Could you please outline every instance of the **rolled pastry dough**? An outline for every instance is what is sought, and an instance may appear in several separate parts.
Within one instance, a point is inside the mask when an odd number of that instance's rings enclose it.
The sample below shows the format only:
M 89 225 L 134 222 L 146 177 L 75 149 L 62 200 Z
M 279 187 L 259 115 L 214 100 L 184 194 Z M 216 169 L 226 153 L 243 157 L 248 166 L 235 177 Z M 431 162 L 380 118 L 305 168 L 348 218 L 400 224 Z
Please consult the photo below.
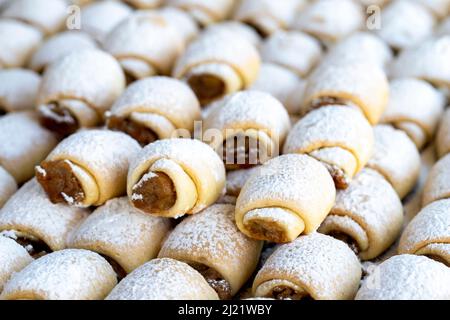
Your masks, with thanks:
M 277 1 L 265 0 L 242 0 L 234 15 L 234 19 L 244 22 L 252 26 L 262 35 L 269 35 L 280 29 L 287 29 L 291 24 L 295 17 L 297 12 L 301 10 L 308 2 L 304 0 L 281 0 Z
M 417 2 L 421 4 L 431 11 L 439 18 L 445 18 L 450 12 L 450 1 L 448 0 L 414 0 Z
M 333 205 L 336 193 L 333 182 L 325 167 L 318 161 L 306 155 L 291 154 L 278 157 L 270 160 L 262 166 L 247 180 L 238 197 L 236 205 L 236 223 L 241 232 L 252 238 L 280 243 L 291 241 L 303 233 L 309 234 L 315 231 L 323 221 Z
M 302 77 L 307 75 L 312 68 L 314 68 L 321 58 L 322 50 L 319 42 L 314 38 L 301 32 L 295 31 L 277 31 L 270 36 L 263 44 L 260 51 L 263 62 L 269 62 L 277 64 L 284 67 Z
M 187 130 L 190 135 L 194 129 L 194 122 L 201 119 L 200 105 L 195 95 L 189 87 L 181 81 L 167 77 L 150 77 L 152 78 L 143 79 L 131 84 L 115 103 L 108 114 L 107 124 L 110 129 L 115 129 L 123 131 L 130 135 L 143 145 L 145 145 L 158 139 L 167 139 L 175 136 L 178 130 Z
M 0 231 L 11 231 L 18 234 L 26 242 L 43 242 L 50 250 L 55 251 L 66 248 L 66 240 L 68 236 L 87 216 L 89 212 L 84 209 L 57 204 L 53 204 L 48 200 L 47 196 L 35 179 L 32 179 L 21 187 L 9 200 L 0 211 Z M 41 252 L 34 252 L 38 254 Z
M 400 254 L 411 254 L 424 255 L 442 262 L 450 267 L 450 199 L 436 201 L 428 205 L 421 210 L 408 225 L 401 236 L 398 250 Z
M 444 35 L 446 36 L 434 37 L 422 42 L 420 45 L 402 51 L 399 56 L 394 62 L 391 67 L 390 74 L 392 78 L 411 77 L 422 79 L 429 82 L 435 86 L 447 88 L 450 87 L 450 63 L 448 57 L 450 54 L 450 35 Z
M 132 207 L 127 198 L 123 197 L 110 200 L 96 210 L 74 231 L 69 240 L 68 246 L 74 248 L 85 249 L 93 251 L 103 255 L 119 264 L 127 274 L 146 262 L 156 257 L 161 246 L 163 239 L 170 230 L 171 225 L 169 220 L 164 218 L 151 216 L 143 213 Z
M 0 292 L 2 292 L 4 285 L 8 280 L 14 273 L 19 271 L 27 265 L 33 261 L 33 259 L 23 247 L 14 241 L 8 238 L 4 237 L 0 235 L 0 262 L 1 260 L 0 269 Z
M 405 197 L 414 187 L 419 177 L 421 162 L 420 155 L 415 145 L 405 133 L 390 126 L 386 125 L 376 125 L 374 129 L 375 142 L 373 154 L 366 166 L 379 172 L 393 187 L 401 199 Z
M 124 1 L 130 4 L 139 9 L 151 9 L 159 6 L 165 1 L 161 0 L 126 0 Z
M 175 77 L 186 80 L 196 94 L 203 106 L 222 97 L 227 94 L 241 90 L 250 86 L 257 78 L 260 66 L 260 57 L 257 50 L 248 39 L 232 30 L 220 29 L 215 28 L 205 32 L 188 46 L 185 52 L 176 63 L 173 73 Z
M 225 187 L 225 169 L 222 161 L 210 147 L 204 143 L 197 140 L 183 139 L 167 139 L 157 141 L 145 147 L 131 163 L 128 173 L 127 188 L 128 196 L 133 205 L 148 213 L 168 217 L 177 217 L 187 214 L 197 213 L 213 203 L 219 198 Z M 165 181 L 161 182 L 163 176 Z M 173 200 L 168 202 L 167 198 Z
M 444 109 L 446 100 L 444 95 L 425 81 L 412 78 L 403 78 L 391 81 L 390 86 L 390 93 L 388 105 L 381 119 L 381 122 L 391 124 L 396 127 L 405 131 L 414 142 L 419 150 L 434 136 L 434 134 L 438 123 Z
M 442 264 L 425 257 L 412 255 L 398 255 L 390 258 L 379 265 L 372 274 L 367 277 L 363 282 L 361 287 L 358 292 L 356 298 L 358 300 L 447 300 L 450 296 L 450 269 Z
M 55 33 L 62 28 L 68 16 L 67 11 L 67 3 L 63 0 L 16 0 L 11 2 L 9 6 L 4 11 L 2 14 L 3 17 L 16 19 L 17 20 L 22 21 L 34 27 L 46 35 Z
M 226 185 L 227 195 L 228 195 L 237 197 L 248 179 L 249 179 L 251 175 L 255 174 L 260 167 L 261 166 L 257 166 L 246 169 L 235 170 L 227 172 L 227 187 Z
M 176 7 L 186 11 L 201 25 L 204 26 L 223 20 L 227 18 L 231 12 L 235 4 L 236 0 L 217 0 L 213 1 L 207 0 L 168 0 L 167 5 Z
M 195 270 L 185 263 L 167 258 L 161 259 L 154 259 L 135 270 L 118 284 L 106 298 L 108 300 L 219 300 L 217 293 L 211 288 L 203 277 Z
M 402 0 L 396 0 L 398 1 L 393 1 L 385 7 L 381 13 L 382 27 L 376 31 L 377 35 L 395 50 L 402 50 L 409 47 L 413 47 L 420 43 L 426 38 L 432 34 L 436 20 L 432 12 L 422 5 L 414 1 Z M 403 17 L 399 20 L 399 16 Z
M 313 108 L 328 104 L 352 104 L 358 106 L 372 125 L 378 122 L 388 103 L 389 85 L 385 73 L 379 66 L 367 62 L 355 61 L 351 63 L 341 63 L 337 60 L 335 61 L 326 61 L 317 68 L 310 76 L 308 80 L 308 84 L 305 90 L 303 104 L 306 112 Z
M 355 245 L 355 250 L 361 259 L 365 260 L 369 260 L 378 256 L 391 246 L 397 238 L 401 231 L 403 220 L 403 208 L 400 199 L 390 184 L 378 173 L 370 169 L 363 169 L 350 184 L 346 190 L 339 191 L 336 196 L 336 202 L 330 213 L 319 229 L 319 232 L 333 236 L 339 237 L 350 238 L 348 245 Z
M 37 48 L 41 41 L 43 36 L 38 30 L 19 21 L 6 19 L 0 19 L 0 46 L 2 49 L 0 52 L 0 68 L 11 68 L 24 66 L 27 62 L 31 55 Z
M 437 153 L 438 157 L 442 157 L 449 153 L 450 153 L 450 108 L 448 108 L 443 115 L 440 122 L 439 127 L 436 138 L 436 145 Z
M 0 166 L 0 208 L 4 205 L 9 198 L 17 191 L 17 184 L 13 176 L 10 175 L 4 168 Z
M 183 52 L 185 44 L 182 35 L 178 32 L 171 20 L 155 11 L 137 11 L 119 24 L 109 33 L 104 42 L 105 49 L 115 57 L 120 63 L 128 76 L 132 79 L 140 79 L 157 74 L 170 74 L 174 64 L 179 55 Z
M 182 10 L 174 7 L 165 6 L 157 10 L 158 14 L 165 18 L 176 30 L 177 34 L 182 37 L 185 44 L 190 43 L 198 35 L 199 31 L 199 27 L 196 22 L 189 14 Z
M 127 172 L 130 161 L 140 150 L 138 143 L 127 135 L 117 132 L 96 129 L 94 130 L 84 130 L 72 135 L 61 142 L 36 169 L 37 178 L 46 191 L 52 202 L 57 203 L 61 202 L 82 207 L 95 206 L 101 205 L 110 199 L 125 194 Z
M 287 69 L 276 64 L 268 63 L 262 63 L 258 77 L 251 87 L 248 89 L 262 91 L 270 94 L 280 101 L 286 109 L 290 115 L 294 115 L 300 112 L 300 104 L 302 99 L 297 97 L 302 97 L 302 93 L 306 85 L 306 81 L 297 76 L 295 73 Z
M 57 143 L 57 139 L 53 135 L 53 134 L 39 125 L 38 118 L 34 112 L 23 112 L 11 113 L 0 118 L 0 165 L 12 175 L 19 184 L 28 180 L 33 176 L 34 166 L 44 159 Z
M 212 107 L 204 121 L 204 141 L 209 143 L 212 148 L 222 157 L 228 169 L 246 167 L 263 163 L 269 159 L 277 156 L 290 128 L 289 116 L 282 104 L 268 93 L 250 90 L 232 94 L 217 103 Z
M 104 298 L 114 287 L 117 283 L 116 276 L 112 268 L 104 258 L 94 252 L 78 249 L 68 249 L 52 253 L 36 260 L 31 263 L 19 272 L 13 275 L 4 287 L 4 289 L 0 296 L 0 300 L 99 300 Z
M 48 66 L 57 60 L 75 51 L 78 51 L 86 49 L 96 48 L 97 46 L 95 42 L 88 34 L 77 31 L 66 31 L 57 34 L 47 39 L 33 55 L 29 64 L 29 67 L 37 72 L 41 72 L 45 70 L 47 66 Z
M 235 206 L 227 204 L 215 204 L 201 212 L 182 221 L 167 238 L 163 245 L 158 257 L 164 257 L 186 262 L 201 273 L 222 299 L 229 299 L 237 293 L 253 273 L 257 265 L 262 247 L 262 242 L 248 238 L 240 232 L 235 223 L 234 216 Z
M 448 154 L 436 162 L 429 173 L 424 187 L 423 194 L 422 204 L 424 206 L 438 200 L 450 198 L 450 154 Z
M 256 297 L 267 297 L 281 299 L 301 299 L 307 297 L 317 300 L 338 300 L 353 299 L 357 291 L 362 273 L 360 263 L 355 254 L 343 243 L 328 236 L 316 233 L 305 236 L 301 236 L 290 243 L 280 246 L 271 255 L 258 273 L 253 284 L 253 291 Z
M 356 2 L 351 0 L 344 0 L 340 1 L 330 0 L 319 0 L 310 3 L 305 9 L 300 11 L 293 24 L 293 28 L 310 34 L 317 38 L 326 44 L 330 44 L 335 43 L 350 34 L 363 27 L 365 18 L 362 6 Z
M 59 133 L 66 135 L 74 132 L 79 128 L 97 126 L 103 119 L 103 113 L 108 110 L 125 88 L 125 77 L 119 64 L 111 55 L 96 49 L 86 49 L 69 54 L 51 65 L 45 72 L 39 92 L 38 103 L 42 121 L 44 125 Z
M 372 155 L 374 143 L 374 136 L 372 128 L 369 123 L 358 110 L 347 106 L 327 106 L 312 111 L 300 120 L 297 123 L 290 132 L 284 146 L 283 153 L 295 153 L 308 154 L 320 161 L 329 169 L 330 173 L 333 177 L 338 188 L 345 188 L 351 180 L 354 175 L 364 167 Z
M 32 71 L 25 69 L 8 69 L 4 70 L 0 70 L 0 112 L 10 112 L 27 110 L 31 110 L 35 108 L 36 99 L 41 79 L 39 75 Z
M 206 30 L 209 32 L 215 32 L 219 29 L 224 30 L 224 29 L 230 31 L 238 33 L 241 36 L 247 39 L 247 41 L 251 43 L 258 48 L 260 45 L 262 40 L 260 35 L 251 27 L 243 23 L 236 21 L 225 21 L 208 26 Z
M 385 69 L 389 65 L 393 58 L 393 54 L 389 46 L 382 40 L 374 34 L 366 32 L 356 32 L 342 40 L 330 49 L 322 62 L 327 61 L 344 64 L 353 63 L 356 61 L 361 61 L 377 65 L 380 67 Z

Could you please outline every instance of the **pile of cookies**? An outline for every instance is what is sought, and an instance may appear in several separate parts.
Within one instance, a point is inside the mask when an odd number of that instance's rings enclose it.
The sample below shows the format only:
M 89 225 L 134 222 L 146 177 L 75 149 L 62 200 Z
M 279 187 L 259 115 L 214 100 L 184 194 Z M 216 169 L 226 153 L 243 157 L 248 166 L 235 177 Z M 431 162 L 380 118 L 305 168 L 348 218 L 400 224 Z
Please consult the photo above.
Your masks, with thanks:
M 0 299 L 90 299 L 131 300 L 164 299 L 450 299 L 450 108 L 446 109 L 450 95 L 450 0 L 102 0 L 2 0 L 0 10 Z

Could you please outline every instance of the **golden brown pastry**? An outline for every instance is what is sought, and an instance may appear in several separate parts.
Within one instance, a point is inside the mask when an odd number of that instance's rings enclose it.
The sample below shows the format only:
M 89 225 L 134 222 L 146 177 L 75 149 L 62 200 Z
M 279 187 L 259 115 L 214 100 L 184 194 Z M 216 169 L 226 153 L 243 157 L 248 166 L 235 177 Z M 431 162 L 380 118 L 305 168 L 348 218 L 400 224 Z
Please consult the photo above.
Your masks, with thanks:
M 409 137 L 403 132 L 387 125 L 376 125 L 374 129 L 375 142 L 373 154 L 366 166 L 379 172 L 391 185 L 402 200 L 414 187 L 419 177 L 421 162 L 420 155 L 415 145 Z
M 176 7 L 183 10 L 187 12 L 202 26 L 204 26 L 223 20 L 228 17 L 232 10 L 236 2 L 235 0 L 216 0 L 212 1 L 208 0 L 168 0 L 167 5 Z
M 406 48 L 415 46 L 420 43 L 426 38 L 433 33 L 433 29 L 436 21 L 431 11 L 422 5 L 414 1 L 402 0 L 395 0 L 386 6 L 381 13 L 382 25 L 376 32 L 379 37 L 395 50 L 402 50 Z M 398 19 L 400 15 L 402 18 Z
M 217 294 L 208 284 L 201 274 L 187 264 L 179 261 L 167 258 L 154 259 L 138 268 L 121 281 L 106 298 L 108 300 L 218 300 L 219 298 Z
M 362 6 L 356 2 L 351 0 L 342 0 L 338 1 L 332 0 L 319 0 L 310 3 L 305 9 L 301 10 L 295 19 L 293 24 L 293 28 L 310 34 L 328 45 L 339 41 L 343 38 L 357 30 L 363 28 L 365 19 Z
M 185 262 L 202 274 L 211 287 L 215 290 L 221 299 L 230 299 L 236 294 L 253 273 L 257 265 L 262 247 L 262 242 L 249 238 L 240 232 L 235 223 L 234 216 L 235 206 L 227 204 L 215 204 L 199 213 L 182 221 L 167 238 L 158 256 L 160 258 L 171 258 Z
M 21 187 L 9 200 L 0 211 L 0 231 L 6 232 L 12 238 L 25 247 L 32 256 L 39 256 L 48 253 L 66 248 L 66 240 L 69 234 L 86 218 L 88 211 L 80 208 L 66 206 L 59 204 L 52 204 L 45 193 L 34 178 Z
M 435 163 L 435 164 L 430 171 L 425 184 L 423 192 L 422 204 L 425 206 L 433 202 L 438 200 L 450 198 L 450 154 L 448 154 Z
M 0 261 L 2 262 L 0 265 L 0 292 L 2 292 L 4 284 L 8 281 L 11 276 L 22 269 L 27 265 L 33 261 L 33 259 L 24 248 L 14 241 L 5 237 L 0 235 Z
M 116 276 L 112 268 L 104 258 L 94 252 L 78 249 L 67 249 L 61 251 L 55 252 L 35 260 L 19 272 L 13 275 L 9 281 L 5 284 L 4 289 L 0 296 L 0 300 L 99 300 L 104 298 L 114 287 L 117 283 Z
M 57 60 L 75 51 L 80 51 L 80 50 L 96 48 L 97 46 L 95 42 L 88 34 L 77 31 L 66 31 L 57 34 L 47 39 L 33 55 L 29 64 L 29 67 L 37 72 L 42 72 L 51 64 Z
M 68 247 L 90 250 L 99 253 L 107 259 L 115 270 L 119 278 L 123 278 L 127 274 L 146 262 L 156 257 L 166 234 L 170 231 L 171 225 L 168 219 L 148 215 L 132 207 L 126 197 L 121 197 L 110 200 L 100 207 L 95 210 L 72 234 L 69 238 Z
M 36 177 L 53 203 L 64 203 L 81 207 L 98 206 L 110 199 L 125 194 L 128 165 L 140 150 L 138 143 L 130 137 L 122 133 L 97 129 L 95 130 L 84 130 L 72 135 L 61 142 L 36 169 Z
M 10 175 L 4 168 L 0 166 L 0 209 L 6 202 L 17 190 L 17 184 L 13 176 Z
M 390 93 L 388 106 L 381 118 L 381 122 L 392 124 L 393 126 L 406 132 L 416 145 L 419 150 L 429 141 L 433 138 L 438 123 L 445 106 L 445 96 L 439 91 L 426 82 L 422 80 L 411 78 L 394 79 L 390 84 Z
M 445 112 L 441 118 L 436 138 L 436 145 L 437 153 L 438 157 L 442 157 L 447 154 L 450 153 L 450 108 L 448 108 Z
M 115 57 L 119 61 L 130 80 L 140 79 L 157 74 L 162 74 L 169 75 L 174 64 L 179 55 L 183 52 L 185 44 L 184 39 L 171 22 L 171 21 L 156 11 L 137 11 L 124 20 L 109 33 L 104 42 L 105 49 Z
M 44 159 L 48 154 L 57 144 L 57 140 L 53 134 L 39 125 L 38 116 L 29 110 L 28 112 L 17 112 L 11 113 L 0 118 L 0 165 L 13 176 L 18 184 L 26 181 L 32 177 L 34 173 L 34 166 Z
M 139 9 L 151 9 L 157 7 L 163 3 L 165 1 L 163 0 L 123 0 L 126 2 L 135 7 Z
M 320 44 L 317 40 L 310 36 L 301 32 L 295 31 L 277 31 L 270 36 L 263 44 L 260 51 L 261 55 L 263 61 L 273 63 L 284 67 L 302 77 L 307 75 L 312 68 L 314 68 L 321 58 L 322 52 Z
M 3 50 L 0 50 L 0 68 L 17 68 L 25 65 L 32 54 L 36 50 L 42 39 L 42 34 L 34 28 L 26 24 L 19 21 L 6 19 L 0 19 L 0 46 Z
M 128 173 L 127 190 L 129 199 L 135 207 L 147 213 L 167 217 L 179 217 L 185 214 L 194 214 L 214 203 L 221 195 L 225 187 L 225 169 L 223 163 L 214 150 L 204 143 L 197 140 L 185 139 L 167 139 L 154 142 L 145 147 L 135 158 L 130 165 Z
M 103 113 L 108 110 L 125 88 L 125 78 L 123 72 L 118 63 L 113 57 L 102 51 L 95 49 L 87 49 L 74 52 L 64 57 L 53 64 L 45 72 L 39 92 L 38 101 L 42 124 L 51 130 L 63 135 L 73 134 L 79 128 L 92 127 L 101 123 L 103 119 Z
M 352 63 L 340 63 L 338 59 L 335 61 L 326 61 L 322 64 L 310 75 L 304 96 L 303 105 L 305 113 L 312 109 L 331 104 L 335 104 L 352 105 L 360 108 L 363 113 L 372 125 L 378 122 L 388 103 L 389 85 L 385 74 L 381 68 L 374 64 L 367 62 L 356 61 Z
M 403 210 L 401 201 L 392 186 L 378 173 L 371 169 L 363 169 L 350 184 L 346 190 L 339 191 L 336 196 L 336 202 L 330 213 L 319 228 L 319 232 L 332 236 L 347 243 L 354 252 L 363 260 L 369 260 L 378 256 L 391 246 L 397 238 L 401 231 L 403 220 Z
M 372 274 L 367 277 L 363 282 L 361 287 L 357 293 L 356 300 L 435 300 L 448 299 L 450 296 L 450 269 L 441 263 L 437 262 L 425 257 L 412 255 L 398 255 L 390 258 L 379 265 Z
M 364 167 L 372 155 L 374 143 L 374 137 L 372 128 L 369 123 L 360 112 L 356 109 L 346 106 L 331 105 L 314 110 L 298 121 L 291 130 L 284 146 L 283 153 L 296 153 L 307 154 L 320 161 L 326 166 L 334 180 L 337 188 L 341 189 L 346 188 L 354 175 Z
M 142 145 L 146 145 L 156 140 L 175 137 L 177 132 L 184 133 L 185 130 L 190 136 L 194 129 L 194 122 L 201 120 L 200 105 L 195 95 L 189 87 L 181 81 L 167 77 L 152 77 L 140 80 L 130 85 L 114 104 L 107 116 L 107 125 L 109 129 L 121 131 L 126 133 L 135 139 Z
M 258 75 L 260 64 L 260 57 L 258 52 L 254 46 L 248 41 L 246 37 L 239 35 L 236 31 L 221 29 L 213 29 L 205 32 L 188 46 L 186 51 L 177 62 L 173 74 L 176 78 L 183 79 L 187 82 L 196 94 L 203 106 L 228 94 L 247 88 L 252 85 Z
M 390 71 L 391 77 L 395 78 L 408 77 L 412 77 L 425 80 L 438 87 L 450 88 L 450 64 L 448 58 L 450 54 L 450 35 L 444 35 L 446 36 L 433 37 L 423 42 L 417 46 L 403 50 L 397 59 L 393 63 Z
M 277 156 L 290 128 L 288 113 L 280 102 L 267 93 L 250 90 L 232 94 L 217 102 L 210 109 L 204 121 L 204 141 L 209 143 L 212 148 L 219 154 L 228 169 L 246 168 L 263 163 L 269 159 Z
M 55 33 L 62 28 L 68 15 L 67 12 L 67 3 L 63 0 L 16 0 L 11 2 L 2 14 L 3 17 L 15 19 L 26 23 L 35 28 L 46 35 Z
M 255 296 L 282 299 L 300 300 L 306 298 L 311 298 L 315 300 L 338 300 L 353 299 L 358 289 L 361 276 L 361 267 L 358 258 L 345 244 L 328 236 L 317 233 L 301 236 L 290 243 L 282 245 L 274 251 L 258 273 L 253 284 L 253 291 Z
M 270 160 L 258 169 L 246 182 L 239 195 L 236 205 L 236 222 L 239 229 L 248 236 L 255 239 L 265 240 L 278 243 L 291 241 L 303 233 L 309 234 L 317 229 L 329 212 L 334 202 L 336 193 L 333 182 L 325 167 L 318 161 L 306 155 L 291 154 L 278 157 Z
M 301 111 L 300 104 L 306 83 L 306 81 L 302 79 L 293 72 L 286 68 L 272 63 L 262 63 L 258 77 L 249 89 L 265 92 L 270 94 L 280 101 L 286 109 L 290 115 L 296 115 Z
M 234 15 L 234 19 L 247 23 L 264 36 L 269 35 L 280 29 L 287 29 L 291 24 L 297 12 L 303 8 L 306 5 L 307 1 L 303 0 L 281 0 L 277 1 L 265 0 L 242 0 Z
M 382 68 L 387 68 L 393 58 L 393 54 L 389 46 L 382 40 L 374 34 L 367 32 L 356 32 L 341 41 L 331 48 L 325 56 L 321 63 L 326 63 L 323 61 L 327 61 L 344 64 L 353 63 L 356 61 L 361 61 L 377 65 Z
M 5 70 L 0 70 L 0 113 L 28 110 L 33 110 L 35 107 L 36 99 L 41 79 L 39 75 L 30 70 L 24 69 L 7 69 Z
M 423 255 L 443 263 L 450 268 L 450 199 L 436 201 L 424 207 L 408 225 L 401 236 L 398 250 L 400 254 L 410 254 Z

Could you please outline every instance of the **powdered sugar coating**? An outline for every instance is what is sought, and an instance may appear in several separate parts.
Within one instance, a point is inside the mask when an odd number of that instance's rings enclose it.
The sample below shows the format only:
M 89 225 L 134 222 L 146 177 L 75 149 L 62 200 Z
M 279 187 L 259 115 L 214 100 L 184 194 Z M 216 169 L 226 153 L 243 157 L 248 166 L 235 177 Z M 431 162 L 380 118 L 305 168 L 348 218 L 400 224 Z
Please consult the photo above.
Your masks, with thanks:
M 447 16 L 449 14 L 450 10 L 450 1 L 446 0 L 414 0 L 424 6 L 428 9 L 432 11 L 438 18 L 442 18 Z
M 47 69 L 44 75 L 38 98 L 38 104 L 44 104 L 62 99 L 74 99 L 83 101 L 93 108 L 100 114 L 109 109 L 113 103 L 122 92 L 125 86 L 125 78 L 122 69 L 116 60 L 110 55 L 102 51 L 95 49 L 87 49 L 74 52 L 58 60 Z
M 170 223 L 168 219 L 157 217 L 143 213 L 131 206 L 126 197 L 111 199 L 91 214 L 75 231 L 70 238 L 69 243 L 69 247 L 79 248 L 91 250 L 110 257 L 120 264 L 125 271 L 130 272 L 152 258 L 155 258 L 163 240 L 170 228 Z
M 10 276 L 19 271 L 27 265 L 33 261 L 33 259 L 24 248 L 13 240 L 6 237 L 0 235 L 0 262 L 1 260 L 0 269 L 0 293 L 2 290 L 4 285 L 10 277 Z
M 35 107 L 36 98 L 41 79 L 39 75 L 32 71 L 24 69 L 9 69 L 5 70 L 0 70 L 0 110 L 10 112 L 15 111 L 30 110 Z
M 137 8 L 142 9 L 149 9 L 154 8 L 162 4 L 163 0 L 124 0 Z
M 447 109 L 441 118 L 436 138 L 436 145 L 437 153 L 439 157 L 442 157 L 447 154 L 450 153 L 450 109 Z
M 356 293 L 358 288 L 361 275 L 361 267 L 358 259 L 348 246 L 340 241 L 336 240 L 331 237 L 317 233 L 315 233 L 305 236 L 301 236 L 289 244 L 282 245 L 275 250 L 258 273 L 253 284 L 253 290 L 257 292 L 259 286 L 265 282 L 273 279 L 288 280 L 299 286 L 306 291 L 314 299 L 319 300 L 352 299 Z
M 277 64 L 286 68 L 294 72 L 300 76 L 306 76 L 309 72 L 318 62 L 322 54 L 322 50 L 319 42 L 314 38 L 301 32 L 295 31 L 277 31 L 270 36 L 263 44 L 260 50 L 263 61 Z
M 63 0 L 15 0 L 6 8 L 2 15 L 8 18 L 12 18 L 23 21 L 37 28 L 42 32 L 46 34 L 56 33 L 62 26 L 67 16 L 66 9 L 66 2 Z
M 423 197 L 422 202 L 424 206 L 429 204 L 435 201 L 442 199 L 450 198 L 450 154 L 448 154 L 439 160 L 432 168 L 427 178 L 424 188 L 423 193 Z
M 24 233 L 36 238 L 44 242 L 54 251 L 64 249 L 66 245 L 67 236 L 86 218 L 88 211 L 79 208 L 71 207 L 60 204 L 52 204 L 45 193 L 34 178 L 20 188 L 18 192 L 14 194 L 0 211 L 0 230 L 12 230 Z
M 21 67 L 25 64 L 30 56 L 37 47 L 42 39 L 42 35 L 38 30 L 19 21 L 4 19 L 0 19 L 0 46 L 2 49 L 0 52 L 0 67 L 5 68 Z
M 17 184 L 15 180 L 4 168 L 0 166 L 0 208 L 4 205 L 7 200 L 17 191 Z
M 234 0 L 217 0 L 213 1 L 207 0 L 168 0 L 167 3 L 168 6 L 173 6 L 182 9 L 186 11 L 193 16 L 196 21 L 201 25 L 205 26 L 224 19 L 228 16 L 234 5 Z
M 318 38 L 325 43 L 330 42 L 335 42 L 341 39 L 362 27 L 364 22 L 364 16 L 362 8 L 359 4 L 353 1 L 349 0 L 336 1 L 332 0 L 320 0 L 311 3 L 303 10 L 298 15 L 293 24 L 294 29 L 298 29 L 311 34 Z
M 82 8 L 81 17 L 81 30 L 89 34 L 93 38 L 99 42 L 102 43 L 109 32 L 132 13 L 132 9 L 120 1 L 114 1 L 106 0 L 108 1 L 95 2 Z
M 402 0 L 397 0 L 386 6 L 381 13 L 382 27 L 377 32 L 378 36 L 395 49 L 403 49 L 409 47 L 413 47 L 418 44 L 431 34 L 432 34 L 434 26 L 436 22 L 432 13 L 425 7 L 412 1 Z M 398 19 L 399 15 L 401 15 L 402 19 Z
M 112 268 L 104 258 L 93 252 L 85 250 L 73 249 L 68 249 L 55 252 L 40 258 L 30 264 L 12 277 L 10 281 L 6 284 L 2 293 L 0 299 L 22 299 L 67 300 L 96 300 L 103 299 L 117 283 L 116 276 Z
M 361 287 L 356 296 L 356 300 L 434 300 L 447 299 L 450 295 L 450 269 L 443 264 L 422 256 L 408 255 L 398 255 L 391 258 L 380 264 L 371 275 L 364 280 Z
M 182 221 L 168 237 L 159 253 L 159 257 L 167 257 L 183 261 L 204 264 L 218 271 L 226 281 L 228 281 L 232 289 L 233 296 L 247 280 L 253 272 L 256 266 L 262 246 L 262 242 L 255 240 L 249 238 L 240 232 L 235 223 L 234 216 L 234 206 L 225 204 L 216 204 L 201 212 Z
M 427 245 L 435 243 L 450 244 L 450 199 L 439 200 L 432 203 L 423 208 L 408 225 L 404 231 L 400 240 L 399 249 L 399 253 L 404 254 L 414 254 Z
M 304 117 L 293 127 L 288 136 L 283 151 L 285 153 L 309 153 L 327 147 L 339 147 L 351 152 L 357 161 L 357 169 L 358 171 L 365 165 L 372 155 L 374 142 L 373 129 L 361 113 L 347 106 L 327 106 L 312 111 Z
M 199 33 L 199 28 L 195 21 L 189 14 L 185 12 L 180 9 L 173 7 L 164 7 L 160 9 L 159 8 L 158 13 L 166 19 L 167 23 L 171 25 L 183 38 L 185 45 L 192 41 Z
M 34 166 L 44 159 L 51 150 L 57 143 L 57 139 L 52 133 L 40 126 L 37 115 L 30 111 L 28 112 L 17 112 L 11 113 L 0 118 L 0 165 L 10 173 L 16 180 L 19 183 L 25 182 L 33 176 L 34 172 Z
M 446 35 L 439 37 L 433 37 L 423 42 L 418 46 L 404 50 L 394 62 L 391 68 L 391 76 L 395 78 L 404 77 L 412 77 L 422 79 L 430 82 L 438 86 L 450 86 L 450 59 L 448 59 L 450 52 L 450 35 Z
M 262 40 L 260 36 L 254 29 L 247 25 L 243 23 L 236 21 L 226 21 L 214 24 L 209 26 L 202 32 L 220 32 L 220 29 L 234 32 L 240 36 L 245 38 L 245 39 L 256 47 L 260 47 L 259 46 Z
M 66 31 L 57 34 L 47 39 L 33 55 L 29 64 L 30 68 L 37 71 L 44 70 L 49 65 L 61 58 L 75 51 L 87 49 L 96 48 L 97 46 L 93 39 L 89 35 L 82 32 L 72 31 Z
M 165 258 L 161 259 L 155 259 L 136 269 L 120 282 L 105 299 L 110 300 L 219 300 L 216 292 L 211 288 L 203 277 L 196 271 L 185 263 L 170 259 Z
M 419 176 L 421 162 L 419 153 L 415 145 L 404 132 L 395 129 L 387 125 L 376 125 L 374 129 L 375 142 L 373 155 L 368 162 L 367 166 L 377 171 L 385 177 L 391 183 L 401 199 L 405 196 L 412 190 L 416 183 Z

